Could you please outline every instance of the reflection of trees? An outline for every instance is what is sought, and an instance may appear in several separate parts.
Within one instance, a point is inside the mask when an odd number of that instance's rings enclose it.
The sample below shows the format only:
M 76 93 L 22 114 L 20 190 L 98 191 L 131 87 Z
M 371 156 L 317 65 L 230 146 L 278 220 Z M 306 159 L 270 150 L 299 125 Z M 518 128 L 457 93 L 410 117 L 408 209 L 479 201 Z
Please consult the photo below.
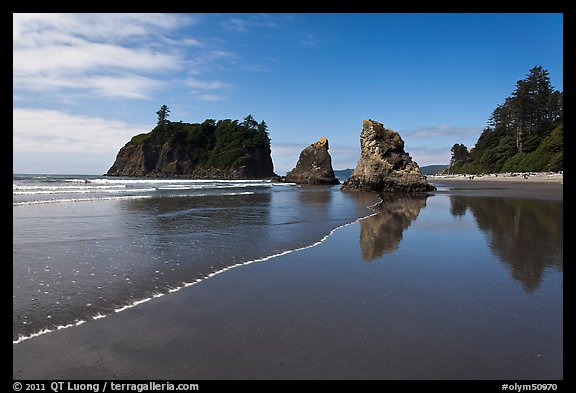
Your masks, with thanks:
M 512 277 L 521 282 L 526 292 L 533 292 L 540 284 L 544 270 L 549 267 L 553 267 L 559 270 L 563 269 L 563 202 L 526 199 L 498 198 L 483 198 L 451 196 L 452 212 L 462 212 L 463 207 L 470 209 L 476 220 L 479 228 L 488 236 L 490 249 L 504 262 L 509 265 Z
M 381 256 L 385 253 L 394 251 L 402 239 L 403 231 L 408 228 L 418 215 L 421 209 L 425 206 L 428 195 L 423 194 L 421 195 L 381 195 L 382 202 L 373 208 L 379 213 L 361 221 L 360 243 L 362 252 L 363 260 L 370 261 Z
M 467 208 L 466 202 L 463 200 L 459 198 L 452 198 L 451 196 L 451 204 L 450 211 L 453 216 L 458 217 L 464 216 L 466 212 Z

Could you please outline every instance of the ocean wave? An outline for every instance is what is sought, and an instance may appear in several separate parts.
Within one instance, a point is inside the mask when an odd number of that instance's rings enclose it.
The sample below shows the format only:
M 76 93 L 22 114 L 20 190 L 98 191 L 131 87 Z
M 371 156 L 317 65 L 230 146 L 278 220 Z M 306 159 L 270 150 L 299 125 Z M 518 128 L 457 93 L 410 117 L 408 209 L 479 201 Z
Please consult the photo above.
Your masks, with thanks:
M 247 179 L 229 180 L 207 179 L 154 179 L 136 178 L 132 179 L 122 178 L 100 178 L 94 179 L 75 178 L 71 179 L 65 179 L 64 182 L 79 183 L 83 183 L 90 182 L 87 184 L 167 184 L 195 184 L 199 183 L 216 184 L 230 184 L 234 183 L 245 184 L 268 184 L 272 182 L 268 179 Z
M 48 189 L 46 190 L 69 189 L 99 189 L 122 188 L 126 188 L 126 185 L 117 184 L 119 185 L 94 186 L 81 186 L 83 187 L 75 186 L 68 186 L 64 185 L 54 186 L 41 185 L 41 186 L 18 185 L 13 185 L 13 190 L 41 190 Z
M 128 196 L 118 196 L 104 197 L 82 198 L 54 199 L 29 201 L 13 202 L 13 206 L 37 205 L 38 204 L 64 203 L 73 202 L 88 202 L 92 201 L 115 200 L 119 200 L 140 199 L 151 198 L 151 195 L 132 195 Z
M 295 183 L 271 183 L 272 186 L 297 186 L 297 184 Z
M 126 196 L 115 196 L 103 197 L 81 198 L 52 199 L 28 201 L 13 202 L 13 206 L 39 205 L 40 204 L 65 203 L 74 202 L 90 202 L 95 201 L 118 200 L 146 199 L 156 197 L 152 195 L 130 195 Z M 213 193 L 180 194 L 163 195 L 162 197 L 176 198 L 201 197 L 214 196 L 212 197 L 225 196 L 233 196 L 252 195 L 256 193 L 251 191 L 247 191 L 245 192 L 235 192 Z M 143 190 L 147 192 L 151 190 Z M 153 192 L 156 189 L 152 189 Z
M 176 184 L 174 185 L 161 186 L 155 187 L 159 190 L 183 190 L 218 189 L 242 188 L 257 187 L 272 187 L 270 183 L 266 184 L 215 184 L 193 185 Z
M 84 194 L 109 193 L 128 193 L 132 192 L 136 193 L 145 192 L 151 192 L 156 191 L 156 188 L 140 188 L 136 189 L 118 188 L 102 188 L 77 188 L 61 189 L 57 188 L 45 190 L 46 189 L 28 190 L 19 190 L 13 191 L 13 195 L 43 195 L 66 194 Z
M 209 196 L 213 197 L 224 196 L 233 196 L 252 195 L 256 193 L 251 191 L 247 191 L 245 192 L 236 192 L 214 193 L 207 193 L 185 194 L 176 194 L 166 195 L 163 197 L 174 198 L 178 198 L 199 197 L 205 197 Z

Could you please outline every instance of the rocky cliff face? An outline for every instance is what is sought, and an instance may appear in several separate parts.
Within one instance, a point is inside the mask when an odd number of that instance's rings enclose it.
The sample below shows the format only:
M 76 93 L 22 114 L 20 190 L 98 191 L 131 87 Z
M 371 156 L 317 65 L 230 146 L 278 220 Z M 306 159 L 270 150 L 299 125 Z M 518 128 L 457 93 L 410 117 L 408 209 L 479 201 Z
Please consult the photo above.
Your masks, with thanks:
M 129 143 L 120 150 L 114 163 L 107 173 L 106 176 L 153 177 L 178 177 L 214 179 L 253 179 L 268 178 L 276 176 L 273 171 L 273 165 L 269 146 L 253 147 L 245 152 L 247 159 L 245 163 L 226 168 L 208 167 L 199 163 L 195 163 L 190 154 L 190 147 L 180 143 L 166 143 L 158 145 L 145 142 L 138 145 Z
M 364 120 L 363 129 L 360 136 L 361 148 L 361 157 L 353 173 L 342 185 L 341 190 L 354 190 L 384 192 L 423 192 L 435 190 L 435 187 L 427 183 L 425 178 L 421 173 L 418 165 L 404 150 L 404 142 L 398 133 L 392 130 L 384 128 L 383 124 L 372 120 Z
M 285 181 L 300 184 L 312 184 L 317 185 L 340 184 L 339 180 L 335 177 L 332 166 L 331 157 L 328 151 L 328 140 L 322 137 L 319 141 L 312 144 L 304 149 L 301 153 L 295 168 L 286 175 Z

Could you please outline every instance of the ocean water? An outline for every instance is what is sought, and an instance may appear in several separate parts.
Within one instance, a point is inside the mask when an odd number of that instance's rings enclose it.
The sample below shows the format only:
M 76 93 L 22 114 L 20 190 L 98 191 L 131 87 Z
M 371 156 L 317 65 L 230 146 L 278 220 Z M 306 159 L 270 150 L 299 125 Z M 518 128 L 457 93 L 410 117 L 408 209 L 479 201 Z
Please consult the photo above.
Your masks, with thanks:
M 278 184 L 265 180 L 218 181 L 208 180 L 118 178 L 98 176 L 42 175 L 13 175 L 13 339 L 15 343 L 35 336 L 100 318 L 183 288 L 232 268 L 251 263 L 265 261 L 272 257 L 318 244 L 337 228 L 375 213 L 370 207 L 380 200 L 375 194 L 339 192 L 338 187 L 302 187 L 291 184 Z
M 224 181 L 125 179 L 98 176 L 13 176 L 13 340 L 18 361 L 14 376 L 47 376 L 41 371 L 50 368 L 42 357 L 37 359 L 34 337 L 69 327 L 68 333 L 40 342 L 43 352 L 53 353 L 60 344 L 81 345 L 75 356 L 92 352 L 91 332 L 84 337 L 75 326 L 119 312 L 118 317 L 94 323 L 84 329 L 108 322 L 116 330 L 103 340 L 110 347 L 92 355 L 104 372 L 130 376 L 148 372 L 180 378 L 190 374 L 189 365 L 194 364 L 201 376 L 226 378 L 232 376 L 295 378 L 435 379 L 561 379 L 563 375 L 563 200 L 523 198 L 521 193 L 481 193 L 483 185 L 476 183 L 473 195 L 460 193 L 447 184 L 431 195 L 378 197 L 370 193 L 341 192 L 337 187 L 304 187 L 260 181 Z M 81 356 L 79 367 L 90 375 L 96 368 Z M 121 347 L 130 351 L 107 358 L 107 349 Z M 72 352 L 59 357 L 74 362 Z M 177 363 L 161 361 L 176 356 Z

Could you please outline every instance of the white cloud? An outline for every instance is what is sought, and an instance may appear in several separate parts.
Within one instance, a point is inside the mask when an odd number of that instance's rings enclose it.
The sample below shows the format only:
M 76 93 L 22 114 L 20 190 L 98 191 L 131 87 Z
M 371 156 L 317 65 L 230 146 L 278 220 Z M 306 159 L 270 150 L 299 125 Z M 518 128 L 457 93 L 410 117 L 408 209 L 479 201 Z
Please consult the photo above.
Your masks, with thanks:
M 287 157 L 285 156 L 291 157 L 296 156 L 297 158 L 300 153 L 307 145 L 303 144 L 291 143 L 272 143 L 271 148 L 273 154 L 278 157 Z
M 75 78 L 70 78 L 60 75 L 43 75 L 23 77 L 15 77 L 14 80 L 18 82 L 20 89 L 25 90 L 38 91 L 60 91 L 64 89 L 72 89 L 80 91 L 90 90 L 102 97 L 109 97 L 139 99 L 149 98 L 151 91 L 160 86 L 161 82 L 156 80 L 141 76 L 128 74 L 124 75 L 120 74 L 115 76 L 88 76 L 82 75 Z
M 304 46 L 312 47 L 317 45 L 318 41 L 318 39 L 313 34 L 307 33 L 299 40 L 299 43 Z
M 124 76 L 107 76 L 87 78 L 82 81 L 84 83 L 92 88 L 100 95 L 104 97 L 119 97 L 136 99 L 149 97 L 149 92 L 159 86 L 160 82 L 156 80 L 136 75 L 128 75 Z
M 194 98 L 198 100 L 205 101 L 220 101 L 226 99 L 223 95 L 217 93 L 225 90 L 230 89 L 233 85 L 217 80 L 207 81 L 198 79 L 194 77 L 189 77 L 184 82 L 184 84 L 192 89 L 188 93 Z
M 200 89 L 206 89 L 210 90 L 219 89 L 229 88 L 231 86 L 228 84 L 217 80 L 209 81 L 203 81 L 193 77 L 186 78 L 185 84 L 191 88 Z
M 195 98 L 202 101 L 220 101 L 225 99 L 226 98 L 220 95 L 212 94 L 201 93 L 199 94 L 195 94 L 194 97 Z
M 162 86 L 161 79 L 149 74 L 183 69 L 185 60 L 183 53 L 168 45 L 155 45 L 164 32 L 171 32 L 178 27 L 194 23 L 195 19 L 189 15 L 143 14 L 13 14 L 13 80 L 14 90 L 39 91 L 59 91 L 70 88 L 105 97 L 148 98 L 154 90 Z M 199 44 L 196 40 L 184 37 L 182 41 L 185 45 Z
M 243 17 L 231 17 L 225 20 L 222 24 L 223 27 L 229 30 L 244 33 L 250 30 L 250 29 L 263 27 L 268 28 L 274 28 L 280 26 L 281 20 L 277 17 L 272 16 L 267 14 L 256 14 Z
M 441 125 L 439 126 L 422 127 L 414 129 L 399 131 L 405 142 L 405 149 L 420 166 L 440 164 L 445 164 L 449 163 L 451 156 L 450 150 L 454 143 L 463 143 L 468 146 L 473 145 L 483 130 L 478 127 L 470 127 Z
M 410 130 L 401 131 L 401 134 L 412 137 L 462 137 L 479 136 L 482 130 L 477 127 L 463 127 L 457 126 L 439 125 L 441 126 L 423 127 L 419 128 Z
M 147 14 L 143 13 L 131 14 L 116 14 L 112 13 L 98 14 L 91 14 L 87 13 L 79 14 L 44 13 L 38 14 L 28 13 L 30 14 L 13 14 L 13 41 L 15 46 L 42 46 L 54 43 L 62 43 L 69 44 L 75 42 L 80 38 L 91 41 L 93 40 L 109 42 L 116 42 L 130 38 L 146 37 L 157 35 L 159 31 L 170 30 L 178 27 L 195 23 L 199 19 L 190 15 L 162 14 Z
M 449 164 L 451 156 L 450 147 L 435 147 L 435 148 L 420 146 L 416 146 L 411 149 L 406 150 L 412 158 L 420 167 L 430 165 L 440 165 Z
M 13 108 L 13 151 L 15 156 L 21 153 L 56 153 L 60 154 L 75 153 L 86 153 L 91 154 L 116 152 L 134 135 L 149 131 L 154 125 L 131 125 L 119 120 L 73 115 L 64 112 L 53 110 L 21 108 Z
M 128 48 L 107 44 L 84 42 L 73 46 L 59 45 L 52 45 L 14 50 L 13 57 L 13 70 L 14 74 L 63 73 L 83 72 L 112 69 L 118 70 L 153 71 L 180 68 L 180 59 L 176 55 L 154 52 L 140 48 L 141 49 Z
M 361 154 L 360 148 L 354 148 L 336 145 L 334 146 L 330 145 L 330 152 L 332 159 L 333 168 L 336 170 L 351 168 L 354 169 L 356 166 Z

